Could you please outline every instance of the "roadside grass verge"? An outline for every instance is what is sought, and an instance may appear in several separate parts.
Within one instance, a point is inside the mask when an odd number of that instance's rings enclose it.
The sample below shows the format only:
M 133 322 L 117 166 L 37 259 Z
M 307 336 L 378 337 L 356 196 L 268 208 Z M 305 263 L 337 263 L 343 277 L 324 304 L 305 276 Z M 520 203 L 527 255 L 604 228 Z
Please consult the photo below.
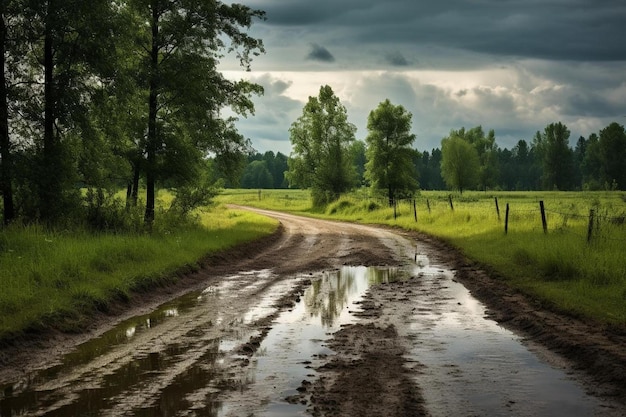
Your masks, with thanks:
M 51 231 L 39 226 L 15 226 L 0 230 L 0 341 L 50 326 L 64 331 L 80 331 L 88 322 L 89 316 L 99 311 L 106 312 L 114 301 L 130 300 L 134 291 L 144 291 L 176 281 L 180 273 L 196 270 L 201 260 L 209 254 L 270 234 L 277 229 L 277 221 L 248 212 L 217 207 L 198 213 L 199 223 L 161 224 L 152 234 L 138 233 L 120 234 L 94 233 L 82 230 L 72 231 Z
M 452 194 L 453 210 L 450 206 L 449 192 L 423 192 L 415 200 L 417 223 L 412 199 L 400 202 L 395 210 L 387 205 L 386 199 L 369 198 L 364 191 L 349 194 L 321 210 L 311 208 L 311 202 L 301 190 L 263 190 L 260 201 L 250 192 L 225 190 L 219 201 L 293 212 L 311 216 L 364 223 L 389 225 L 422 232 L 442 239 L 460 249 L 466 257 L 491 268 L 508 285 L 524 292 L 544 304 L 552 308 L 626 330 L 626 259 L 623 248 L 626 244 L 626 194 L 618 192 L 505 192 Z M 538 201 L 544 202 L 548 231 L 544 233 Z M 590 209 L 594 210 L 591 239 L 587 242 Z M 508 234 L 504 232 L 504 227 L 507 202 L 509 206 Z M 499 218 L 496 210 L 496 197 L 500 211 Z

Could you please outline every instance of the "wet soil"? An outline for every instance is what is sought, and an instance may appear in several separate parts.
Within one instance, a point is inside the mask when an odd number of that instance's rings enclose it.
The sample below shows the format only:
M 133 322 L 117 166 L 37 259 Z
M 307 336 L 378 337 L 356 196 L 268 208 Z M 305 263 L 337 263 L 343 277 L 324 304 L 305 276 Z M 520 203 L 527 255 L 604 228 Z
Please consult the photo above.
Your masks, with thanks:
M 431 261 L 455 270 L 454 279 L 462 283 L 489 308 L 486 314 L 507 328 L 515 330 L 540 356 L 583 379 L 587 393 L 610 399 L 606 415 L 618 415 L 626 406 L 626 333 L 622 328 L 607 328 L 559 313 L 508 288 L 496 274 L 467 260 L 458 251 L 431 237 L 395 230 L 323 221 L 258 210 L 281 220 L 280 231 L 267 238 L 207 258 L 198 273 L 182 275 L 176 284 L 137 295 L 128 303 L 122 302 L 92 320 L 88 330 L 81 334 L 68 334 L 51 329 L 0 345 L 0 386 L 13 381 L 25 380 L 57 363 L 77 346 L 98 337 L 128 319 L 150 313 L 166 301 L 190 292 L 218 288 L 227 276 L 245 271 L 272 270 L 271 274 L 259 273 L 254 282 L 242 279 L 233 280 L 228 290 L 232 297 L 224 301 L 225 317 L 214 317 L 205 312 L 189 318 L 188 323 L 228 321 L 228 326 L 200 327 L 196 324 L 172 325 L 150 342 L 156 350 L 145 357 L 160 360 L 158 346 L 173 350 L 177 341 L 193 336 L 188 345 L 198 344 L 197 356 L 216 358 L 231 333 L 244 333 L 245 343 L 233 342 L 233 356 L 223 359 L 225 372 L 204 395 L 205 399 L 214 392 L 231 392 L 230 396 L 241 403 L 256 399 L 241 394 L 251 382 L 246 380 L 246 370 L 270 333 L 280 312 L 293 308 L 315 273 L 348 265 L 381 265 L 407 267 L 407 252 L 427 256 Z M 326 343 L 333 355 L 320 355 L 315 364 L 308 364 L 312 374 L 285 401 L 302 406 L 308 413 L 321 416 L 384 415 L 412 416 L 438 414 L 427 409 L 425 397 L 433 395 L 423 386 L 434 378 L 414 349 L 415 341 L 426 334 L 407 325 L 407 317 L 419 317 L 423 313 L 427 331 L 433 326 L 430 312 L 445 295 L 436 295 L 431 306 L 415 306 L 415 297 L 425 290 L 423 280 L 411 280 L 373 286 L 355 308 L 360 322 L 343 325 Z M 126 401 L 130 411 L 140 401 L 147 403 L 156 399 L 147 393 L 144 399 L 118 398 L 115 410 L 123 412 Z M 250 313 L 248 308 L 273 288 L 278 288 L 268 300 L 269 306 L 259 304 L 258 313 Z M 195 415 L 241 415 L 241 409 L 201 412 Z M 140 337 L 134 337 L 124 351 L 129 353 L 138 348 Z M 67 384 L 81 380 L 86 373 L 66 376 Z M 506 405 L 514 411 L 519 400 L 513 396 Z M 146 415 L 160 415 L 158 408 L 147 408 Z M 193 366 L 184 372 L 194 370 L 206 378 L 202 370 Z M 254 406 L 246 415 L 256 415 Z M 105 372 L 112 372 L 112 368 L 102 365 Z M 503 374 L 501 383 L 509 377 Z M 113 361 L 124 361 L 117 356 Z

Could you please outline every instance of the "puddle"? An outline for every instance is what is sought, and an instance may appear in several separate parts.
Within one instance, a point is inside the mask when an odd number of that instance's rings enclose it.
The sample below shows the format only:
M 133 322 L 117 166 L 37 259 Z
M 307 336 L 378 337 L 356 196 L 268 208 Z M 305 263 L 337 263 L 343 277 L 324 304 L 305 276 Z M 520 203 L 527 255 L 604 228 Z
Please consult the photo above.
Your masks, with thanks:
M 344 268 L 339 271 L 326 273 L 306 290 L 292 310 L 280 315 L 253 358 L 249 371 L 241 375 L 224 375 L 224 363 L 234 358 L 233 349 L 260 333 L 249 324 L 275 313 L 275 301 L 293 288 L 297 281 L 292 279 L 275 283 L 271 271 L 252 271 L 226 278 L 222 283 L 168 302 L 153 312 L 124 321 L 110 331 L 85 343 L 47 368 L 0 388 L 0 416 L 42 415 L 55 416 L 100 414 L 146 416 L 172 415 L 181 410 L 212 416 L 225 415 L 232 406 L 221 401 L 221 393 L 241 389 L 255 392 L 256 386 L 271 378 L 270 393 L 264 388 L 258 388 L 259 402 L 267 403 L 263 396 L 271 399 L 265 415 L 290 415 L 301 409 L 283 401 L 312 371 L 304 364 L 313 358 L 330 353 L 321 343 L 329 337 L 329 333 L 354 320 L 349 310 L 363 295 L 370 284 L 393 280 L 398 274 L 394 269 Z M 253 294 L 254 304 L 240 306 L 236 299 L 244 293 Z
M 233 415 L 250 415 L 249 403 L 263 397 L 268 402 L 266 406 L 254 411 L 254 415 L 269 417 L 305 415 L 306 406 L 299 404 L 290 404 L 284 399 L 297 395 L 297 388 L 301 386 L 302 381 L 314 382 L 317 375 L 314 369 L 325 356 L 334 353 L 325 347 L 325 343 L 339 327 L 358 321 L 352 313 L 358 309 L 357 303 L 361 301 L 370 285 L 407 278 L 407 273 L 395 268 L 351 267 L 344 267 L 337 271 L 325 273 L 321 279 L 312 282 L 293 309 L 282 313 L 274 322 L 270 330 L 252 359 L 250 381 L 242 398 L 224 404 L 220 416 Z
M 597 399 L 587 395 L 581 385 L 570 378 L 564 370 L 550 366 L 525 346 L 519 337 L 486 317 L 485 307 L 470 295 L 467 289 L 453 280 L 453 272 L 431 268 L 419 271 L 423 289 L 418 304 L 408 322 L 407 335 L 413 342 L 410 358 L 426 366 L 416 379 L 420 386 L 431 416 L 470 415 L 509 416 L 548 416 L 561 415 L 576 416 L 609 415 L 610 407 L 606 407 Z

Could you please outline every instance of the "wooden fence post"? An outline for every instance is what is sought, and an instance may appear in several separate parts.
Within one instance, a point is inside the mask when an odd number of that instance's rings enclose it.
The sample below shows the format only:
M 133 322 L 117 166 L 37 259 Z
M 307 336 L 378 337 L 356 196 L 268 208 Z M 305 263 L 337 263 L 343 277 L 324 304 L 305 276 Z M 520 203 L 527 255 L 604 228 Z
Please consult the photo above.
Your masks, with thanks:
M 498 220 L 500 220 L 500 212 L 499 208 L 498 199 L 497 197 L 494 197 L 495 201 L 495 203 L 497 215 Z
M 589 219 L 587 235 L 587 242 L 590 243 L 592 238 L 593 227 L 594 217 L 595 212 L 594 209 L 590 209 L 589 215 Z
M 544 233 L 547 233 L 547 223 L 544 205 L 544 203 L 541 199 L 541 201 L 539 201 L 541 214 L 542 222 L 543 229 Z
M 505 234 L 508 234 L 508 230 L 509 214 L 509 203 L 506 204 L 505 217 Z
M 426 201 L 427 205 L 428 213 L 431 214 L 431 208 L 430 203 L 428 198 Z
M 450 194 L 449 197 L 449 204 L 452 211 L 454 211 L 454 208 L 452 198 Z
M 394 220 L 398 219 L 397 218 L 397 202 L 395 198 L 393 201 L 394 216 Z
M 413 199 L 413 204 L 414 218 L 416 223 L 418 221 L 417 214 L 416 205 L 416 201 L 417 200 Z

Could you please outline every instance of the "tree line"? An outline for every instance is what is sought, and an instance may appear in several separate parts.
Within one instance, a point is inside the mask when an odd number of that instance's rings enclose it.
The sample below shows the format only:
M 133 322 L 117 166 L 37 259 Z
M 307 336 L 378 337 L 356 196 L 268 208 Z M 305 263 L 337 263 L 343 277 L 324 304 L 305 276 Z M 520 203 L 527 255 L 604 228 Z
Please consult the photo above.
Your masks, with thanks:
M 221 110 L 226 107 L 243 116 L 253 113 L 252 96 L 263 93 L 260 86 L 251 82 L 227 80 L 218 69 L 219 61 L 227 54 L 234 54 L 244 69 L 249 69 L 253 57 L 265 52 L 262 41 L 246 34 L 254 20 L 264 19 L 264 12 L 238 4 L 200 0 L 8 0 L 0 2 L 0 188 L 5 225 L 17 218 L 53 224 L 69 219 L 83 218 L 100 225 L 115 220 L 121 212 L 106 216 L 106 210 L 117 209 L 110 195 L 121 186 L 127 189 L 126 210 L 136 208 L 141 199 L 144 223 L 151 225 L 155 218 L 155 199 L 157 186 L 176 187 L 176 207 L 184 211 L 211 195 L 215 183 L 211 172 L 218 172 L 227 178 L 236 174 L 242 157 L 251 151 L 250 142 L 236 131 L 234 118 L 221 117 Z
M 550 123 L 529 141 L 521 138 L 512 149 L 498 147 L 494 130 L 485 131 L 481 126 L 451 130 L 448 136 L 442 139 L 440 148 L 419 152 L 413 146 L 416 137 L 411 132 L 412 114 L 403 107 L 386 100 L 369 114 L 365 141 L 355 140 L 356 127 L 348 121 L 346 109 L 334 94 L 331 86 L 321 86 L 318 97 L 310 97 L 303 109 L 302 116 L 291 125 L 290 134 L 293 151 L 289 158 L 279 153 L 274 157 L 272 152 L 254 157 L 246 169 L 245 179 L 240 185 L 245 188 L 278 188 L 293 187 L 310 188 L 316 205 L 336 199 L 339 194 L 355 187 L 368 186 L 377 193 L 386 195 L 391 205 L 394 199 L 412 196 L 418 188 L 426 190 L 524 190 L 626 190 L 626 133 L 623 126 L 615 122 L 586 138 L 581 136 L 573 149 L 569 144 L 570 131 L 562 122 Z M 273 177 L 280 182 L 272 182 Z

